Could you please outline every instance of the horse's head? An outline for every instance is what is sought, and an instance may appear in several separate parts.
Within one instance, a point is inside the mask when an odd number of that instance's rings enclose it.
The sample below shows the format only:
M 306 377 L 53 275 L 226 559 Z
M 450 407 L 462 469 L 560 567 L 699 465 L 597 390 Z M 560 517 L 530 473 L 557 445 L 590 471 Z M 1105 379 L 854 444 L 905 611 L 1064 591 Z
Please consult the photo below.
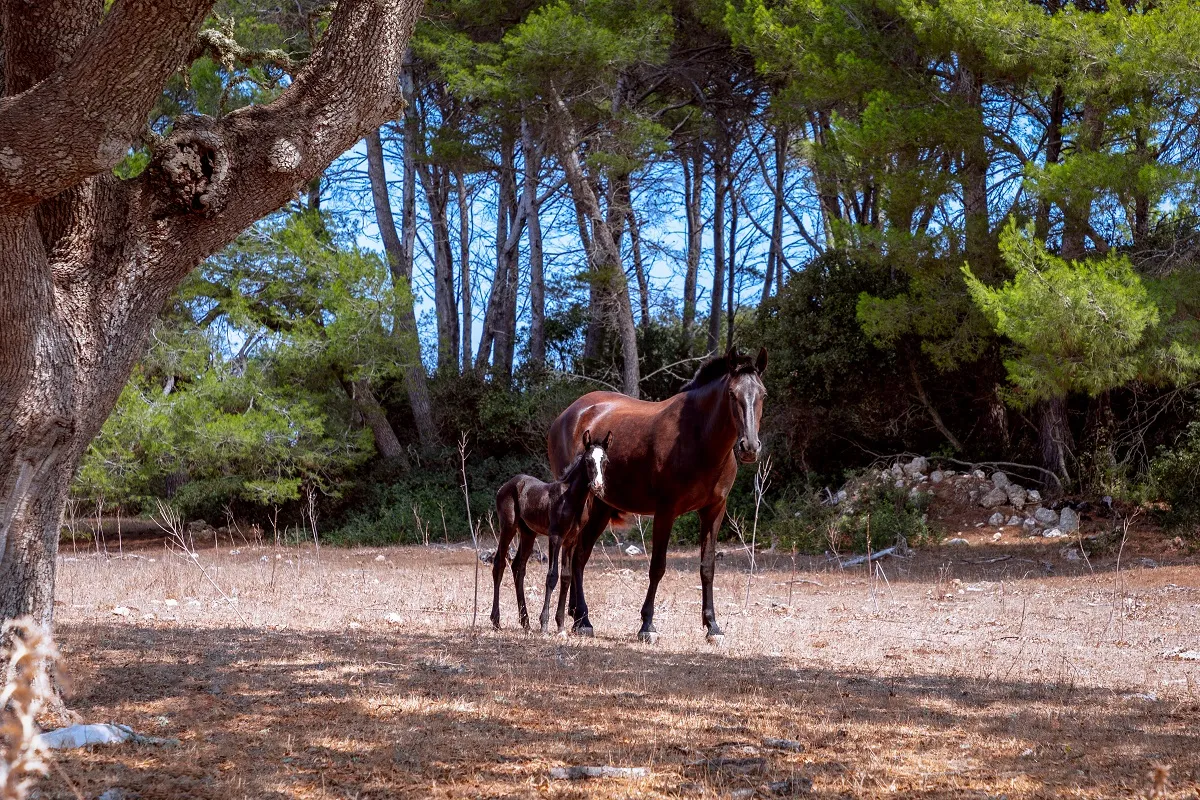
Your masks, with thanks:
M 748 357 L 739 355 L 732 346 L 726 354 L 726 361 L 729 366 L 728 390 L 727 395 L 730 409 L 737 431 L 733 453 L 740 463 L 753 463 L 758 460 L 761 448 L 759 433 L 763 402 L 767 393 L 762 377 L 767 365 L 767 350 L 761 347 L 755 361 L 751 363 Z
M 608 462 L 608 450 L 611 443 L 613 434 L 610 430 L 602 440 L 598 441 L 591 440 L 590 429 L 583 432 L 583 461 L 587 476 L 589 490 L 598 497 L 603 497 L 605 490 L 605 472 Z

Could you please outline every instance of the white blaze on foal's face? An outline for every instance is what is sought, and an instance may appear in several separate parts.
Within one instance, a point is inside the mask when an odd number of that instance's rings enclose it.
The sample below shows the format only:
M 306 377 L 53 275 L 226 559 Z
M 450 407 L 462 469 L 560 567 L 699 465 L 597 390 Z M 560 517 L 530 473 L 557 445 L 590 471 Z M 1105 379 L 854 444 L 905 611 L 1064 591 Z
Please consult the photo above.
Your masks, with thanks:
M 604 468 L 607 458 L 604 449 L 593 445 L 589 450 L 585 457 L 591 460 L 590 468 L 591 476 L 590 487 L 592 492 L 598 495 L 602 495 L 604 491 Z

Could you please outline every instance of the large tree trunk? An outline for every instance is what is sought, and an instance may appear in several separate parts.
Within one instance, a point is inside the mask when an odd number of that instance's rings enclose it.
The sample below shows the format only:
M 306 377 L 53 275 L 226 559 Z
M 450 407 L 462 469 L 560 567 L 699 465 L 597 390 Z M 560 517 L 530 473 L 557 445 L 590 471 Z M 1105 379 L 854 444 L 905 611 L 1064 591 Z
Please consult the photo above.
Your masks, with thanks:
M 702 250 L 703 218 L 702 206 L 704 175 L 703 148 L 697 143 L 690 154 L 685 153 L 681 160 L 684 179 L 684 191 L 687 247 L 682 316 L 682 331 L 686 356 L 691 356 L 696 311 L 698 272 Z
M 962 154 L 961 176 L 965 233 L 965 256 L 978 275 L 988 275 L 994 265 L 998 252 L 989 219 L 987 177 L 989 165 L 983 110 L 983 86 L 981 78 L 967 67 L 960 65 L 955 89 L 971 112 L 971 127 L 968 131 Z
M 714 204 L 713 227 L 713 281 L 708 329 L 708 353 L 712 355 L 717 353 L 720 343 L 721 314 L 724 292 L 725 254 L 725 203 L 727 192 L 727 167 L 723 154 L 714 157 Z
M 1065 398 L 1053 398 L 1040 402 L 1037 406 L 1040 454 L 1043 467 L 1057 475 L 1066 483 L 1071 477 L 1071 465 L 1074 459 L 1074 442 L 1067 415 Z
M 1065 259 L 1082 259 L 1086 254 L 1085 242 L 1091 230 L 1091 215 L 1094 193 L 1090 187 L 1076 186 L 1068 194 L 1063 207 L 1064 222 L 1060 255 Z M 1096 102 L 1090 100 L 1084 102 L 1079 136 L 1076 141 L 1076 154 L 1085 154 L 1097 151 L 1102 143 L 1105 124 L 1104 112 Z
M 306 66 L 273 103 L 220 119 L 180 117 L 169 137 L 153 144 L 149 167 L 135 179 L 119 180 L 110 171 L 127 153 L 169 76 L 185 63 L 212 0 L 181 0 L 172 5 L 140 0 L 119 0 L 108 9 L 100 2 L 0 3 L 0 49 L 4 54 L 4 97 L 0 104 L 4 158 L 0 158 L 0 617 L 28 614 L 46 624 L 52 618 L 55 561 L 64 504 L 79 460 L 111 411 L 136 361 L 143 355 L 151 327 L 167 298 L 188 272 L 256 220 L 280 208 L 361 136 L 397 112 L 400 59 L 420 6 L 406 0 L 338 3 L 323 39 Z
M 420 348 L 411 283 L 415 234 L 415 177 L 407 142 L 405 148 L 402 184 L 405 193 L 402 206 L 403 242 L 397 234 L 387 187 L 382 147 L 379 133 L 376 129 L 366 137 L 367 164 L 375 215 L 397 294 L 393 334 L 405 358 L 404 381 L 422 448 L 429 449 L 437 444 L 436 428 L 433 422 L 425 369 L 420 357 Z

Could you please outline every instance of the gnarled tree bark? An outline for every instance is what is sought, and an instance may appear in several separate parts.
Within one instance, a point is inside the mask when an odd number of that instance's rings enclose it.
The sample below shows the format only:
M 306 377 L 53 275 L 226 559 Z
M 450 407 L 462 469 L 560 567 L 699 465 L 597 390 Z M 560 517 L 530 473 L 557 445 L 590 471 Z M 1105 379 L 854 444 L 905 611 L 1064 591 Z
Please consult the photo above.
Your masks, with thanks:
M 55 559 L 63 510 L 72 476 L 87 445 L 99 431 L 145 346 L 156 315 L 177 284 L 204 258 L 234 239 L 249 224 L 282 206 L 361 136 L 398 112 L 400 59 L 421 5 L 413 0 L 338 3 L 324 38 L 306 66 L 276 101 L 216 119 L 181 118 L 168 138 L 154 146 L 149 167 L 137 178 L 121 181 L 110 171 L 127 153 L 167 79 L 190 51 L 213 0 L 119 0 L 104 14 L 104 3 L 61 0 L 37 4 L 1 4 L 6 97 L 0 98 L 0 404 L 0 618 L 28 614 L 46 624 L 52 617 Z

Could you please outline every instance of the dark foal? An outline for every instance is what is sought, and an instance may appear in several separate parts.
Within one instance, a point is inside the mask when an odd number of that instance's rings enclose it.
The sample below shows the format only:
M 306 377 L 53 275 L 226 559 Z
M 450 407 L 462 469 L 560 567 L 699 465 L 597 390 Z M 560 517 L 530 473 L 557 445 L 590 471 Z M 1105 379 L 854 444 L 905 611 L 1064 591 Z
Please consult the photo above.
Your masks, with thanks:
M 593 497 L 602 497 L 605 490 L 605 468 L 608 460 L 607 451 L 612 439 L 611 431 L 601 442 L 592 441 L 588 429 L 582 433 L 582 449 L 562 472 L 559 481 L 547 483 L 528 475 L 517 475 L 505 483 L 496 494 L 496 506 L 500 529 L 498 548 L 493 563 L 494 598 L 490 618 L 495 628 L 500 628 L 500 588 L 509 546 L 514 536 L 520 532 L 518 551 L 511 563 L 521 625 L 528 630 L 529 624 L 524 588 L 524 579 L 527 563 L 538 535 L 549 537 L 549 555 L 545 597 L 540 619 L 541 631 L 547 633 L 551 598 L 555 584 L 560 578 L 560 550 L 565 561 L 573 551 L 579 529 L 587 522 Z M 564 625 L 566 600 L 572 573 L 569 564 L 561 570 L 562 582 L 556 619 L 560 632 Z M 563 548 L 564 538 L 569 545 Z
M 698 510 L 701 524 L 702 621 L 711 642 L 723 638 L 714 613 L 713 590 L 716 534 L 724 517 L 727 497 L 740 464 L 757 462 L 760 448 L 759 426 L 766 389 L 761 379 L 768 357 L 764 348 L 754 360 L 731 349 L 723 356 L 707 360 L 678 394 L 662 402 L 645 402 L 611 392 L 592 392 L 580 398 L 555 419 L 547 440 L 552 469 L 566 464 L 577 450 L 582 432 L 600 427 L 613 431 L 616 445 L 608 451 L 611 465 L 603 498 L 594 501 L 590 517 L 580 532 L 571 565 L 570 608 L 575 630 L 584 636 L 593 633 L 583 589 L 583 571 L 596 542 L 608 524 L 626 514 L 654 516 L 649 588 L 642 609 L 641 641 L 654 641 L 657 637 L 653 622 L 655 592 L 665 571 L 667 546 L 673 523 L 679 515 Z

